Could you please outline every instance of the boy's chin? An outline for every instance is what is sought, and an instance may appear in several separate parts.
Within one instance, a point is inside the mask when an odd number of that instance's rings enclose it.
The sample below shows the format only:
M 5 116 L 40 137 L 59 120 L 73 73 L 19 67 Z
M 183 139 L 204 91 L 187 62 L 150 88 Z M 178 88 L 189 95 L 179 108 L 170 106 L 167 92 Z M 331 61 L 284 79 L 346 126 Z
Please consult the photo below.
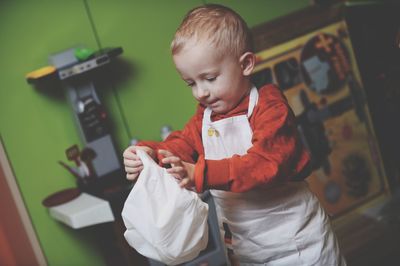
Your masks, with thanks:
M 213 113 L 222 114 L 224 114 L 230 111 L 229 109 L 225 107 L 219 106 L 214 107 L 210 106 L 211 109 Z

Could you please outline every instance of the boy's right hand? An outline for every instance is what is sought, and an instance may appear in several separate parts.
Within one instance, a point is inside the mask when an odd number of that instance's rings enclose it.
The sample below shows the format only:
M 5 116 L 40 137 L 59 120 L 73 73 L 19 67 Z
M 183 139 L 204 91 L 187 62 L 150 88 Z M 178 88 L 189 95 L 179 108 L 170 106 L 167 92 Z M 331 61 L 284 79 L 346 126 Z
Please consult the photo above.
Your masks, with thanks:
M 155 156 L 155 152 L 152 148 L 145 146 L 129 146 L 123 153 L 124 163 L 126 174 L 127 172 L 126 178 L 131 181 L 135 180 L 143 169 L 143 164 L 136 152 L 139 149 L 144 151 L 150 155 L 154 160 Z

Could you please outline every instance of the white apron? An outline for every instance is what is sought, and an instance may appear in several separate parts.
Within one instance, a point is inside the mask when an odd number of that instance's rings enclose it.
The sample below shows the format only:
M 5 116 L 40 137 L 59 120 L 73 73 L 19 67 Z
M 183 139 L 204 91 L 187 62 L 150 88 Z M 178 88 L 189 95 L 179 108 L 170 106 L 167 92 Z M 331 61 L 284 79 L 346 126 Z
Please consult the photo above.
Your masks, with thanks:
M 228 254 L 231 254 L 240 261 L 240 265 L 269 265 L 278 266 L 283 265 L 287 266 L 310 265 L 345 265 L 345 261 L 341 257 L 335 236 L 332 232 L 328 218 L 316 198 L 309 190 L 305 181 L 278 184 L 262 190 L 255 190 L 244 193 L 235 193 L 218 190 L 211 190 L 216 206 L 222 239 L 225 240 Z M 217 160 L 231 157 L 235 154 L 244 155 L 252 145 L 252 131 L 249 123 L 249 119 L 258 100 L 258 91 L 254 86 L 251 90 L 248 111 L 247 115 L 241 115 L 211 122 L 211 109 L 207 108 L 204 112 L 202 130 L 202 138 L 206 159 Z

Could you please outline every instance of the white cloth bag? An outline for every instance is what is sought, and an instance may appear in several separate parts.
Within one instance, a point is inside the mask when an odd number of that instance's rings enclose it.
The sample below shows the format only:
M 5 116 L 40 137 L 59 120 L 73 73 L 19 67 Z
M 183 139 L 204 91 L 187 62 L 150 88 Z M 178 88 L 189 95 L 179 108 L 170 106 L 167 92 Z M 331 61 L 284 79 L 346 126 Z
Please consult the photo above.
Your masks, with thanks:
M 122 211 L 122 217 L 127 230 L 123 233 L 127 242 L 141 254 L 147 257 L 164 263 L 170 265 L 180 264 L 193 259 L 207 246 L 208 240 L 208 226 L 207 222 L 208 214 L 208 205 L 200 199 L 196 193 L 180 187 L 174 177 L 167 173 L 166 170 L 155 163 L 146 152 L 138 149 L 137 154 L 143 162 L 144 168 L 138 178 L 137 182 L 128 196 Z

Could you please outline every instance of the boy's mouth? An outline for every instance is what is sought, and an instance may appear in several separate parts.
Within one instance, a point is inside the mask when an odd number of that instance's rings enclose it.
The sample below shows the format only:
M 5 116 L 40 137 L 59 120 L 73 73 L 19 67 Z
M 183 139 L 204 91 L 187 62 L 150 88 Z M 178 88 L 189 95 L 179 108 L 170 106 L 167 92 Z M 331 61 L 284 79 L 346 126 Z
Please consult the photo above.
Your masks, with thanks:
M 215 101 L 212 101 L 208 103 L 206 103 L 206 106 L 212 107 L 214 105 L 219 101 L 217 100 L 213 100 Z

